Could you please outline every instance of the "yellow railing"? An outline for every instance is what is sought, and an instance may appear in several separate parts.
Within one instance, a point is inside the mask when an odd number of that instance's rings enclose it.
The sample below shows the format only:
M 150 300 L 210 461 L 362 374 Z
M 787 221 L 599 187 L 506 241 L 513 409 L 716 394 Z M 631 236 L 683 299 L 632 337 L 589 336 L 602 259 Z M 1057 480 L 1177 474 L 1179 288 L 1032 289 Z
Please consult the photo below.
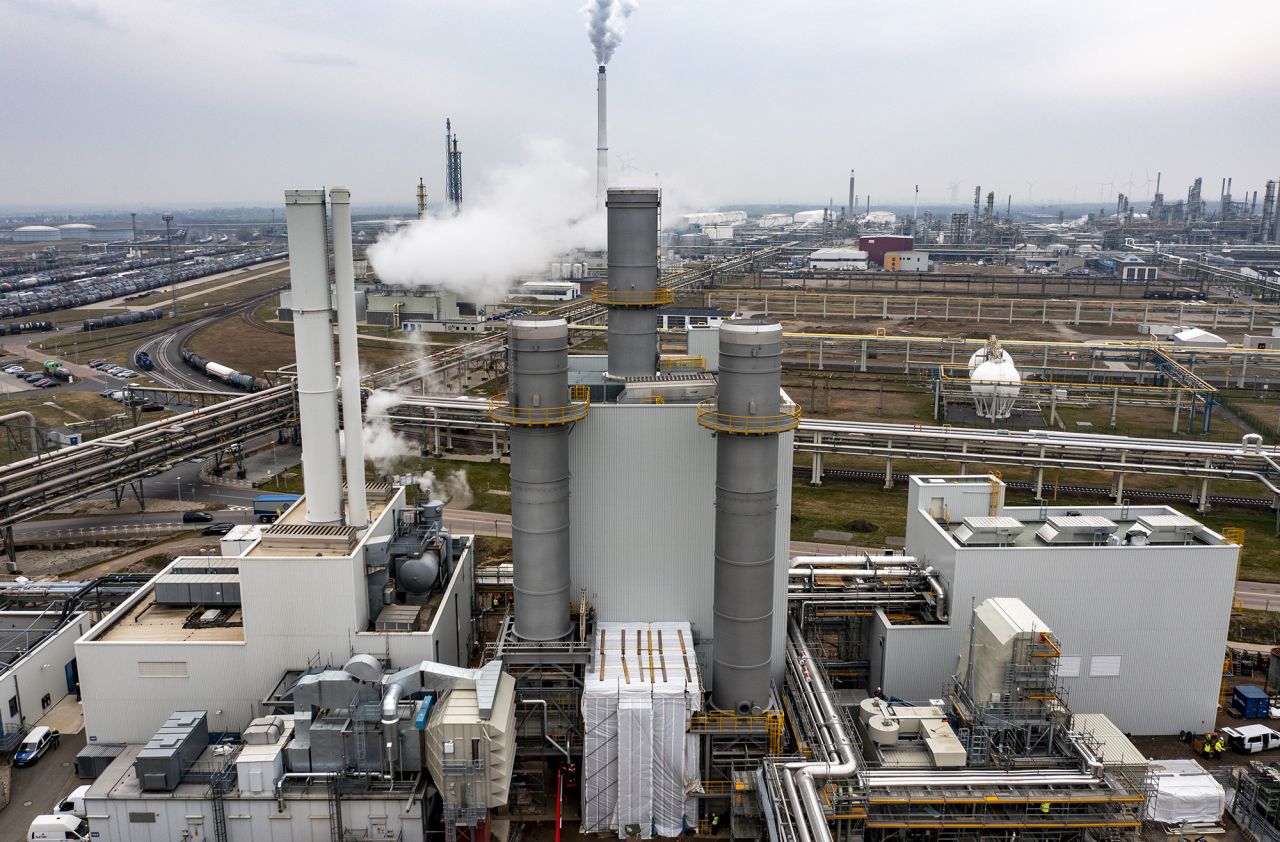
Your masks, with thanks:
M 488 416 L 496 421 L 517 426 L 553 426 L 569 423 L 583 419 L 589 414 L 590 401 L 574 401 L 567 405 L 551 407 L 515 407 L 503 399 L 491 398 L 488 405 Z
M 799 405 L 782 406 L 779 415 L 736 415 L 720 412 L 714 398 L 700 403 L 697 408 L 697 422 L 705 428 L 721 432 L 742 435 L 764 435 L 784 432 L 795 428 L 800 424 L 801 412 Z
M 593 303 L 605 306 L 616 307 L 634 307 L 638 308 L 663 306 L 671 303 L 674 297 L 672 292 L 669 288 L 661 287 L 651 290 L 617 290 L 604 286 L 597 286 L 591 290 L 590 297 Z
M 570 387 L 570 396 L 572 401 L 589 402 L 591 394 L 589 385 L 583 384 L 577 384 Z
M 711 710 L 691 717 L 689 723 L 689 731 L 696 733 L 764 733 L 768 734 L 769 754 L 780 754 L 784 723 L 784 715 L 781 709 L 769 709 L 758 715 L 742 715 L 729 712 Z M 704 786 L 709 782 L 704 781 Z
M 661 370 L 668 373 L 675 371 L 686 370 L 702 372 L 706 370 L 706 364 L 705 357 L 700 355 L 691 356 L 670 356 L 661 358 L 660 363 Z
M 1221 534 L 1224 540 L 1231 544 L 1243 546 L 1245 542 L 1245 529 L 1238 527 L 1229 527 L 1221 529 Z

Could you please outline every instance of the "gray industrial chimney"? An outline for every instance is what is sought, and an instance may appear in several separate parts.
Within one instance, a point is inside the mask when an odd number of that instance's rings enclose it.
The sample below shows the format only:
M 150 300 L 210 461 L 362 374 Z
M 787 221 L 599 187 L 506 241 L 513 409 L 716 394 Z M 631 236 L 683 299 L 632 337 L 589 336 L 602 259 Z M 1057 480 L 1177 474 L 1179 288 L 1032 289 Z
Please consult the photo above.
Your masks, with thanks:
M 510 381 L 506 404 L 495 404 L 490 413 L 494 419 L 510 425 L 512 530 L 515 604 L 515 633 L 522 639 L 538 641 L 558 640 L 570 632 L 570 484 L 568 442 L 569 424 L 586 416 L 588 404 L 571 402 L 568 384 L 568 326 L 565 318 L 546 316 L 524 316 L 511 320 L 507 332 Z
M 657 251 L 658 217 L 660 194 L 657 189 L 609 189 L 607 193 L 608 225 L 608 287 L 593 299 L 610 307 L 608 318 L 608 375 L 618 378 L 655 376 L 658 367 L 657 316 L 656 309 L 671 300 L 670 291 L 658 286 Z
M 798 425 L 798 409 L 781 406 L 782 327 L 775 322 L 759 319 L 736 319 L 723 322 L 719 333 L 720 374 L 715 408 L 699 408 L 698 423 L 717 433 L 712 706 L 745 714 L 769 706 L 776 553 L 776 511 L 778 503 L 778 434 Z
M 285 198 L 288 233 L 294 334 L 297 363 L 297 382 L 299 421 L 303 444 L 302 461 L 307 522 L 315 524 L 340 523 L 342 518 L 342 477 L 339 454 L 337 384 L 332 335 L 324 191 L 319 189 L 286 190 Z

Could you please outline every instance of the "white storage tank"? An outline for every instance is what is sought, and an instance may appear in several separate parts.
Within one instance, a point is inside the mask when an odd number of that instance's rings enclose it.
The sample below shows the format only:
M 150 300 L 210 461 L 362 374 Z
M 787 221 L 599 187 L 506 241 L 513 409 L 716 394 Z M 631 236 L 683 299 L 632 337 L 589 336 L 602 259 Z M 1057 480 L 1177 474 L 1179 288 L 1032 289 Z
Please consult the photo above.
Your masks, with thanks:
M 971 372 L 971 389 L 978 413 L 981 417 L 993 420 L 1008 418 L 1012 413 L 1016 399 L 1020 391 L 1020 374 L 1006 354 L 998 358 L 986 360 L 977 365 Z
M 50 226 L 36 225 L 28 225 L 14 229 L 12 233 L 12 241 L 17 242 L 44 242 L 61 240 L 61 235 L 59 229 Z

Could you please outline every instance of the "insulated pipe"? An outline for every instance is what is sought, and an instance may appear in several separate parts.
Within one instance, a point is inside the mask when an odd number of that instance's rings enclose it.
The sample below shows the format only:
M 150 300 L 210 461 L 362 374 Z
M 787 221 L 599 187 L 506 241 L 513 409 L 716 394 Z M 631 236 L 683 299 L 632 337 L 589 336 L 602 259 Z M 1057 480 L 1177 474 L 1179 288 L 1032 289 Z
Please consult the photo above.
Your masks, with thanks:
M 801 691 L 812 696 L 823 716 L 820 726 L 829 730 L 835 749 L 835 762 L 792 762 L 784 765 L 784 773 L 793 775 L 803 803 L 803 812 L 809 831 L 817 842 L 832 842 L 832 837 L 815 781 L 848 776 L 858 772 L 858 762 L 849 736 L 830 696 L 830 690 L 796 623 L 792 620 L 788 622 L 791 645 L 788 649 L 788 657 L 806 680 L 799 683 Z M 801 805 L 792 803 L 799 817 Z
M 526 640 L 543 641 L 559 640 L 570 632 L 570 483 L 567 424 L 554 422 L 557 409 L 570 405 L 567 373 L 568 325 L 563 317 L 525 316 L 511 320 L 508 330 L 510 385 L 507 393 L 514 420 L 509 433 L 516 636 Z
M 717 436 L 712 698 L 714 708 L 747 713 L 770 704 L 775 579 L 778 482 L 778 433 L 781 428 L 781 391 L 782 327 L 775 322 L 756 319 L 731 319 L 722 324 L 719 335 L 720 370 L 715 415 L 721 425 Z M 734 434 L 733 429 L 752 430 L 753 434 Z
M 926 581 L 932 589 L 936 597 L 935 614 L 940 622 L 948 622 L 950 618 L 947 594 L 936 571 L 931 567 L 926 569 Z
M 879 555 L 858 554 L 854 555 L 798 556 L 792 558 L 790 564 L 795 567 L 841 565 L 857 563 L 867 566 L 877 565 L 888 566 L 897 566 L 908 565 L 917 563 L 916 556 L 896 555 Z
M 330 188 L 329 195 L 332 210 L 334 270 L 341 366 L 342 421 L 345 434 L 345 449 L 347 497 L 347 524 L 362 529 L 368 526 L 368 509 L 366 493 L 360 391 L 360 370 L 356 323 L 350 192 L 345 187 Z
M 325 195 L 322 189 L 286 190 L 285 199 L 289 246 L 294 338 L 298 366 L 297 385 L 300 430 L 303 442 L 302 462 L 307 522 L 313 524 L 339 524 L 342 517 L 342 477 L 339 456 L 337 393 L 332 337 L 325 216 Z
M 658 276 L 657 257 L 657 235 L 660 195 L 657 189 L 608 189 L 607 193 L 608 225 L 608 275 L 607 290 L 611 303 L 607 325 L 608 359 L 608 375 L 616 378 L 653 376 L 657 373 L 659 356 L 657 333 Z
M 39 453 L 39 443 L 37 439 L 38 432 L 36 422 L 34 417 L 30 412 L 24 411 L 15 411 L 0 416 L 0 423 L 20 418 L 26 418 L 30 432 L 32 452 L 38 459 Z

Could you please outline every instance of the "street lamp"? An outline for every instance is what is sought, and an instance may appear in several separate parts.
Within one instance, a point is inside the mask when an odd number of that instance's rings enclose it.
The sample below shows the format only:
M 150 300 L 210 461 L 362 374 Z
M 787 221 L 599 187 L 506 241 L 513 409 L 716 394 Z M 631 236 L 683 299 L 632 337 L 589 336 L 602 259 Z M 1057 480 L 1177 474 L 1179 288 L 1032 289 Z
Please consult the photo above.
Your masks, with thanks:
M 176 318 L 178 313 L 177 304 L 176 285 L 174 281 L 171 231 L 170 227 L 174 216 L 170 213 L 165 213 L 162 217 L 165 224 L 168 265 L 168 275 L 171 286 L 172 304 L 172 310 L 171 317 Z
M 178 501 L 181 502 L 181 483 L 182 479 L 180 475 L 176 477 L 177 487 Z

